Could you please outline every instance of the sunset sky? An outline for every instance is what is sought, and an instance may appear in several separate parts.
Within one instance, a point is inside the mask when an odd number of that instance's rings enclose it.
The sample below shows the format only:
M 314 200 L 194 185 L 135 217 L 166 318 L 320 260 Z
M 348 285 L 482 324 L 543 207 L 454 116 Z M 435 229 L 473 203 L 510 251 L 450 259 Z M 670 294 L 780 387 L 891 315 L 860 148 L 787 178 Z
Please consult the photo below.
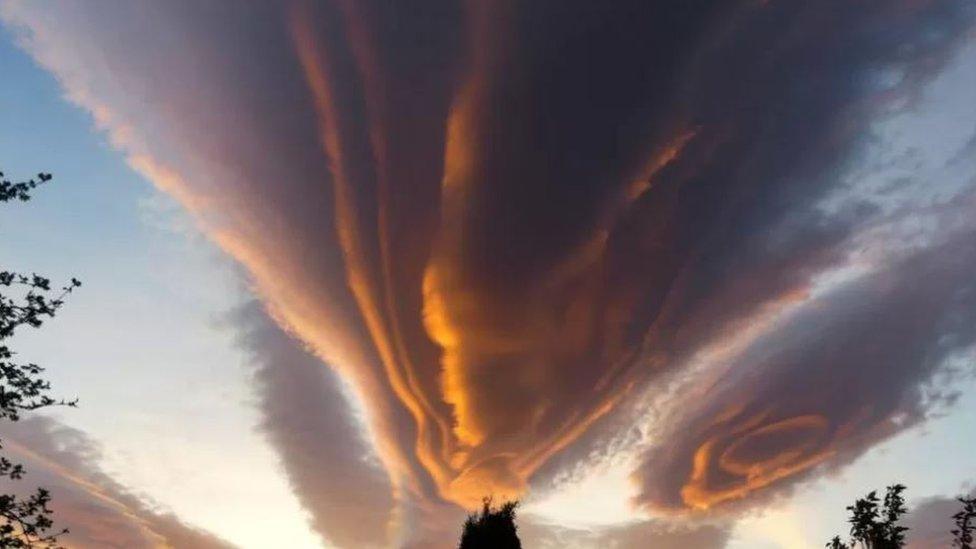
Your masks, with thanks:
M 56 177 L 27 204 L 3 204 L 0 266 L 84 283 L 55 320 L 12 341 L 22 357 L 46 366 L 56 394 L 80 398 L 79 408 L 40 413 L 0 429 L 4 448 L 28 465 L 27 481 L 52 488 L 57 521 L 73 531 L 64 541 L 69 548 L 437 548 L 454 546 L 464 517 L 486 495 L 521 499 L 519 530 L 525 548 L 813 549 L 847 530 L 844 507 L 860 494 L 898 482 L 909 485 L 913 549 L 946 547 L 946 500 L 976 488 L 976 2 L 972 0 L 588 0 L 58 1 L 0 0 L 0 170 L 16 181 L 46 170 Z

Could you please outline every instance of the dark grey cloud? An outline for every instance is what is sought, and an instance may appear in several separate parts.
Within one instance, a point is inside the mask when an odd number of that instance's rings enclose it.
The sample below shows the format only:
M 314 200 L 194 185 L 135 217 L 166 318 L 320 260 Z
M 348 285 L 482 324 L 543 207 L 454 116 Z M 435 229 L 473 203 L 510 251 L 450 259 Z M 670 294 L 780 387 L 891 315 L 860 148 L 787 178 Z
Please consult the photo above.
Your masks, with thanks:
M 906 541 L 908 549 L 940 549 L 952 546 L 952 538 L 951 531 L 956 528 L 952 516 L 962 509 L 962 505 L 955 497 L 931 497 L 921 501 L 912 508 L 905 522 L 909 530 Z M 976 491 L 968 493 L 969 498 L 976 496 Z
M 294 492 L 311 515 L 312 526 L 331 545 L 352 548 L 385 547 L 389 545 L 393 518 L 393 497 L 389 480 L 349 406 L 349 398 L 341 391 L 341 379 L 319 359 L 311 354 L 270 319 L 259 304 L 251 303 L 237 312 L 231 321 L 239 332 L 238 343 L 250 356 L 253 363 L 259 408 L 264 419 L 261 427 L 277 451 Z

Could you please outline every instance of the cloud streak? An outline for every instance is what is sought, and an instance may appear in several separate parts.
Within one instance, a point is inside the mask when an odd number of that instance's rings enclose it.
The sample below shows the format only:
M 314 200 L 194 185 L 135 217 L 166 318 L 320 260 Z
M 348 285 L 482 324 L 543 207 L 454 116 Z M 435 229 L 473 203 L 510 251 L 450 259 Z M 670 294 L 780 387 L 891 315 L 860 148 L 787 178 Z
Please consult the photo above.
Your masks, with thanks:
M 58 527 L 69 527 L 70 533 L 59 538 L 59 542 L 72 549 L 119 548 L 148 549 L 229 549 L 233 546 L 210 534 L 187 524 L 172 514 L 158 509 L 150 502 L 132 493 L 101 470 L 98 464 L 99 449 L 85 434 L 44 417 L 38 416 L 5 425 L 3 431 L 4 448 L 11 460 L 24 464 L 26 472 L 24 479 L 10 487 L 28 490 L 34 485 L 49 489 L 53 498 L 50 508 L 54 511 Z
M 694 527 L 684 525 L 668 525 L 654 521 L 642 521 L 617 526 L 592 529 L 574 529 L 538 523 L 522 518 L 519 534 L 525 545 L 542 549 L 576 549 L 596 547 L 604 547 L 610 549 L 636 549 L 649 546 L 664 549 L 677 549 L 687 547 L 694 547 L 698 549 L 720 549 L 726 546 L 729 536 L 728 528 L 707 525 Z

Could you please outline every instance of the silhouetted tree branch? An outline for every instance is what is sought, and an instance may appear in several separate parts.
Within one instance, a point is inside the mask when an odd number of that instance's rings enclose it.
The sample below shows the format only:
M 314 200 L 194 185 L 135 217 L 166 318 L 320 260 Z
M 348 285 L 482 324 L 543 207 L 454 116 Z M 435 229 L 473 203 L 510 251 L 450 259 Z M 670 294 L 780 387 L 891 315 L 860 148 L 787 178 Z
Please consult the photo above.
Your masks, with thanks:
M 70 293 L 82 284 L 72 277 L 70 283 L 53 291 L 50 280 L 35 273 L 28 274 L 0 270 L 0 288 L 5 292 L 0 295 L 0 419 L 18 422 L 23 412 L 56 405 L 75 406 L 76 400 L 68 401 L 49 397 L 50 383 L 42 377 L 44 369 L 36 364 L 15 362 L 15 355 L 6 342 L 21 327 L 40 328 L 45 321 L 54 317 Z M 28 497 L 19 497 L 13 494 L 0 494 L 0 548 L 58 548 L 57 538 L 69 530 L 53 531 L 52 511 L 48 506 L 52 497 L 46 489 L 40 488 Z M 6 179 L 0 171 L 0 202 L 29 201 L 32 189 L 53 179 L 50 174 L 42 173 L 35 179 L 14 183 Z M 0 478 L 19 481 L 25 472 L 22 465 L 0 455 Z
M 956 513 L 953 517 L 956 527 L 951 532 L 953 536 L 953 546 L 963 549 L 974 549 L 974 536 L 976 536 L 976 497 L 961 497 L 957 500 L 963 504 L 963 509 Z
M 888 486 L 883 502 L 879 498 L 876 491 L 869 492 L 865 497 L 857 499 L 853 505 L 846 507 L 850 514 L 849 521 L 851 540 L 845 544 L 837 535 L 825 545 L 829 549 L 852 549 L 858 547 L 865 549 L 895 549 L 904 547 L 906 533 L 908 528 L 899 524 L 901 519 L 907 511 L 903 495 L 906 487 L 900 484 Z

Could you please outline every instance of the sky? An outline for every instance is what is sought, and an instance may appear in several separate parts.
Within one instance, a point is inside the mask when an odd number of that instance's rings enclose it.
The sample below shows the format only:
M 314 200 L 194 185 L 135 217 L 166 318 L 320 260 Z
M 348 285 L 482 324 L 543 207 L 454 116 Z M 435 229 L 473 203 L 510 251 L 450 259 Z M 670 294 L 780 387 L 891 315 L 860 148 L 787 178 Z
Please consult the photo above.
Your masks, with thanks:
M 521 499 L 520 532 L 526 547 L 814 548 L 845 529 L 845 504 L 896 481 L 909 485 L 911 548 L 943 547 L 948 499 L 976 488 L 976 369 L 976 5 L 971 0 L 677 1 L 394 2 L 337 0 L 252 3 L 2 1 L 0 36 L 0 170 L 15 180 L 50 171 L 56 178 L 29 203 L 4 206 L 1 265 L 85 283 L 54 322 L 13 340 L 20 355 L 46 366 L 57 393 L 80 398 L 80 408 L 46 412 L 0 431 L 7 446 L 54 495 L 56 513 L 71 529 L 68 547 L 451 547 L 466 513 L 486 495 Z

